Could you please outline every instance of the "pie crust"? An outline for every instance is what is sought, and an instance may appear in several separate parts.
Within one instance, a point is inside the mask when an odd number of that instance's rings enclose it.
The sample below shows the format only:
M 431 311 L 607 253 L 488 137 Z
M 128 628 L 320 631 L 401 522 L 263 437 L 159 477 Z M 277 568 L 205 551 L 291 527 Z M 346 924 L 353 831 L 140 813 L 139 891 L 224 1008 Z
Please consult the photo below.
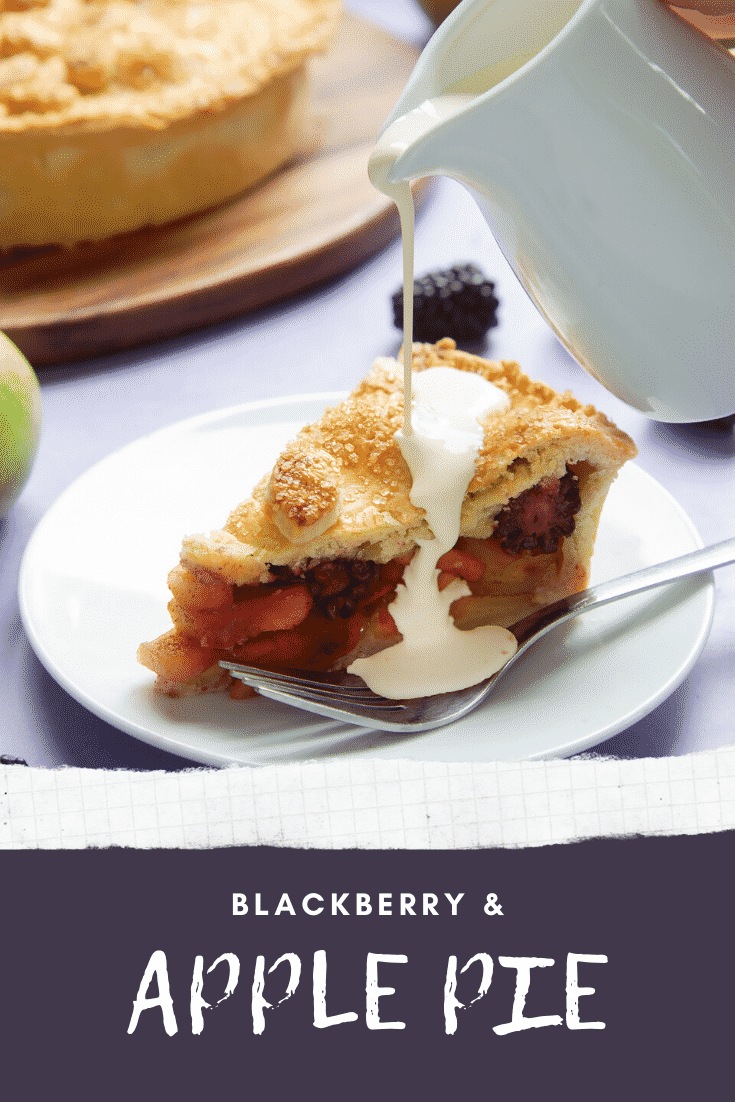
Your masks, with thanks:
M 170 574 L 172 630 L 139 648 L 138 659 L 157 674 L 157 689 L 174 696 L 231 685 L 230 675 L 217 666 L 223 657 L 258 665 L 334 670 L 399 640 L 388 610 L 404 566 L 420 539 L 432 539 L 423 511 L 410 502 L 411 476 L 393 436 L 403 421 L 403 371 L 397 360 L 381 358 L 349 397 L 298 434 L 249 498 L 236 507 L 221 530 L 184 538 L 180 564 Z M 609 488 L 622 464 L 637 453 L 630 438 L 591 406 L 583 406 L 569 393 L 559 394 L 545 384 L 531 381 L 514 361 L 492 362 L 461 351 L 448 338 L 435 345 L 413 345 L 413 371 L 441 365 L 479 373 L 509 395 L 509 409 L 487 415 L 483 445 L 462 508 L 458 546 L 438 563 L 441 571 L 467 579 L 472 595 L 454 602 L 451 613 L 460 629 L 489 624 L 511 625 L 535 608 L 586 587 L 600 513 Z M 537 496 L 543 507 L 562 501 L 561 486 L 575 504 L 563 518 L 566 535 L 517 543 L 512 518 L 534 512 Z
M 0 250 L 99 239 L 147 225 L 160 224 L 222 202 L 257 182 L 293 157 L 303 139 L 308 58 L 327 46 L 338 20 L 338 0 L 115 0 L 0 0 Z

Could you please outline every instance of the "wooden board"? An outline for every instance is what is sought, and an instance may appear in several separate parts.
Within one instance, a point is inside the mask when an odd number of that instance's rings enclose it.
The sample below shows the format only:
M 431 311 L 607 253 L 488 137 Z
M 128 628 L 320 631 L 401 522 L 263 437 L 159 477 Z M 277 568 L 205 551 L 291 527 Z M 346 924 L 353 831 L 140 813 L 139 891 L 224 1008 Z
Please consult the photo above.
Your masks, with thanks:
M 399 228 L 394 206 L 370 185 L 366 164 L 378 133 L 412 70 L 419 51 L 348 14 L 330 52 L 314 61 L 307 150 L 298 160 L 246 194 L 215 209 L 170 224 L 72 248 L 18 251 L 0 260 L 0 326 L 36 366 L 67 362 L 113 352 L 236 316 L 309 287 L 352 268 L 393 239 Z

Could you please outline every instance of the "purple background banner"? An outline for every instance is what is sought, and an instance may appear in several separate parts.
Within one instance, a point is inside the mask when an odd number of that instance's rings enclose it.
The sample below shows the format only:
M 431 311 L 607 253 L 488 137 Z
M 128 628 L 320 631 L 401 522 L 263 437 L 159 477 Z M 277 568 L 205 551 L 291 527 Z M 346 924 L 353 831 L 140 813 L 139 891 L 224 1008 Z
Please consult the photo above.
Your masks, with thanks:
M 4 1095 L 15 1100 L 44 1098 L 62 1090 L 81 1102 L 93 1100 L 224 1097 L 436 1098 L 468 1096 L 583 1099 L 724 1097 L 731 1070 L 733 942 L 731 925 L 735 891 L 728 871 L 735 855 L 734 832 L 689 837 L 604 839 L 554 847 L 420 852 L 304 851 L 268 848 L 148 851 L 2 852 L 2 1029 Z M 571 963 L 580 992 L 567 992 L 570 953 L 598 959 Z M 295 957 L 301 973 L 290 997 L 284 998 Z M 314 993 L 314 958 L 326 973 L 321 992 Z M 233 892 L 244 898 L 248 913 L 233 914 Z M 143 976 L 153 957 L 160 967 L 148 983 Z M 529 983 L 525 1005 L 521 997 L 524 973 Z M 141 1007 L 130 1033 L 136 997 Z

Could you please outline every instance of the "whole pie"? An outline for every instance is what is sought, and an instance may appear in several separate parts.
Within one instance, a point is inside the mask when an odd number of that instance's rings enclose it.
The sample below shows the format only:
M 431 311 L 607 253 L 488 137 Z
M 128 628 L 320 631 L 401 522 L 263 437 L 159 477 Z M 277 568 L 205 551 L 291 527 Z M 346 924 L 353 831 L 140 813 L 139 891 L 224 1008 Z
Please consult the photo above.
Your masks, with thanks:
M 0 250 L 99 239 L 148 225 L 160 224 L 222 202 L 255 183 L 291 158 L 302 140 L 307 58 L 327 45 L 338 19 L 338 0 L 25 0 L 0 0 Z
M 410 503 L 411 476 L 394 437 L 403 420 L 403 370 L 396 360 L 382 357 L 350 396 L 299 433 L 249 498 L 236 507 L 221 530 L 184 538 L 179 563 L 169 574 L 171 630 L 139 648 L 138 660 L 157 675 L 156 688 L 171 697 L 228 687 L 234 696 L 249 692 L 217 664 L 224 658 L 266 668 L 324 671 L 345 668 L 353 661 L 396 643 L 401 638 L 388 608 L 419 539 L 432 539 L 423 510 Z M 622 464 L 637 453 L 631 439 L 592 407 L 528 378 L 514 361 L 492 362 L 461 351 L 448 338 L 435 345 L 413 345 L 413 371 L 440 366 L 479 373 L 509 396 L 509 409 L 489 415 L 483 424 L 484 439 L 462 507 L 460 539 L 439 561 L 439 587 L 458 577 L 467 581 L 471 593 L 454 601 L 450 613 L 461 630 L 487 624 L 509 626 L 537 607 L 585 588 L 601 509 L 609 488 Z

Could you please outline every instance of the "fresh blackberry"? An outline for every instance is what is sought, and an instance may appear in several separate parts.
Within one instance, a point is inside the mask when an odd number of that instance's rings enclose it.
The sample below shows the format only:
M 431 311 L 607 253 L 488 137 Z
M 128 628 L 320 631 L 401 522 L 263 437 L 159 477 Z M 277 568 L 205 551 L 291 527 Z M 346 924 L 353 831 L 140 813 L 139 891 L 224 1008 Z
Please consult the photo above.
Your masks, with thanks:
M 458 344 L 479 342 L 489 329 L 497 325 L 498 300 L 494 293 L 494 284 L 473 263 L 427 274 L 415 280 L 413 285 L 414 301 L 414 341 L 434 343 L 445 337 L 453 338 Z M 401 288 L 392 297 L 394 324 L 399 329 L 403 328 L 403 296 Z

